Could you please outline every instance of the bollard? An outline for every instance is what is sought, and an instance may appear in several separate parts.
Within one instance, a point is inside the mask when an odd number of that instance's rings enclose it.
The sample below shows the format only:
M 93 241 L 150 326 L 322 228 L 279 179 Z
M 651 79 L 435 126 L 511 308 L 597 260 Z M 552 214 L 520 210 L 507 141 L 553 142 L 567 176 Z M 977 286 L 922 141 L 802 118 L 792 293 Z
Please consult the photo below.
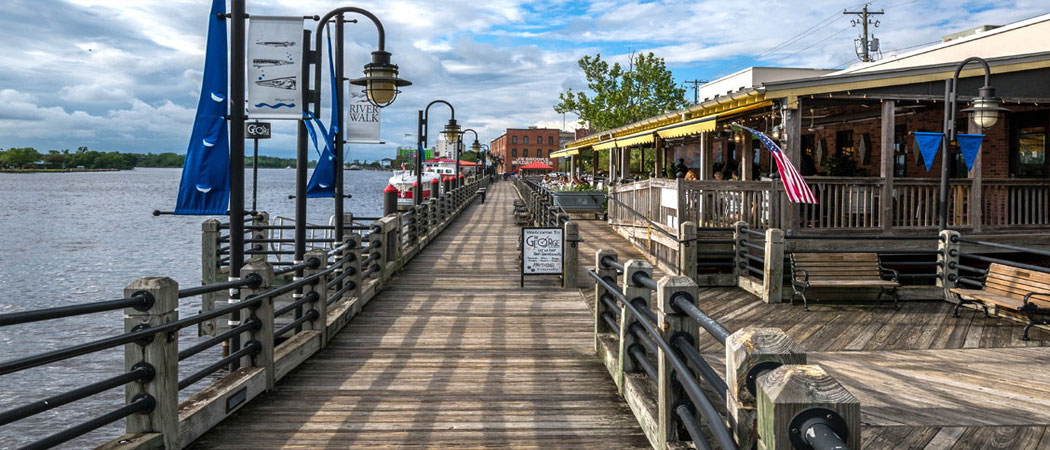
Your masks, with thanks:
M 619 347 L 618 352 L 619 357 L 616 383 L 622 395 L 624 386 L 625 373 L 637 372 L 639 368 L 630 356 L 630 348 L 638 342 L 630 330 L 630 325 L 637 320 L 627 307 L 621 306 Z M 622 284 L 623 295 L 633 304 L 636 299 L 642 299 L 647 307 L 651 305 L 652 291 L 647 287 L 635 285 L 632 278 L 635 273 L 642 272 L 652 276 L 652 266 L 644 260 L 630 259 L 624 265 Z
M 789 450 L 801 448 L 833 448 L 826 446 L 814 446 L 813 441 L 834 442 L 835 438 L 846 444 L 845 448 L 861 449 L 861 410 L 859 401 L 847 390 L 819 366 L 811 365 L 786 365 L 773 370 L 758 380 L 757 414 L 758 418 L 757 429 L 759 448 L 770 450 Z
M 784 233 L 781 229 L 770 228 L 766 230 L 764 257 L 764 271 L 762 295 L 762 300 L 768 303 L 781 303 L 782 297 L 784 266 L 784 248 L 785 242 Z
M 220 272 L 219 255 L 220 222 L 215 219 L 209 219 L 202 222 L 201 284 L 205 285 L 225 281 L 225 276 Z M 225 304 L 226 298 L 226 291 L 220 291 L 201 294 L 201 312 L 207 312 L 213 310 L 217 301 Z M 198 336 L 211 335 L 216 335 L 216 326 L 219 319 L 209 319 L 198 324 Z
M 430 190 L 431 193 L 430 196 L 431 199 L 437 199 L 440 195 L 441 184 L 439 178 L 433 178 L 430 182 L 431 189 Z
M 389 185 L 383 189 L 383 214 L 386 215 L 392 214 L 396 212 L 398 208 L 398 197 L 397 199 L 398 189 L 391 184 L 387 184 Z
M 257 212 L 251 223 L 253 226 L 262 227 L 269 224 L 269 214 L 265 212 Z M 268 230 L 256 228 L 251 231 L 251 240 L 264 240 L 268 238 Z M 251 246 L 252 250 L 261 251 L 266 249 L 266 244 L 255 242 L 253 242 Z M 251 255 L 256 259 L 266 259 L 266 255 Z
M 274 350 L 274 301 L 272 297 L 266 297 L 254 307 L 250 307 L 247 311 L 242 311 L 242 316 L 246 320 L 258 320 L 260 324 L 259 328 L 241 335 L 241 341 L 248 345 L 252 342 L 259 342 L 261 349 L 255 356 L 248 355 L 242 358 L 241 367 L 254 367 L 263 368 L 266 374 L 266 391 L 273 390 L 275 383 Z M 241 270 L 242 278 L 253 274 L 260 276 L 261 282 L 257 288 L 242 288 L 241 293 L 241 298 L 246 299 L 265 292 L 272 286 L 274 278 L 272 266 L 267 261 L 251 260 Z
M 602 296 L 607 293 L 606 289 L 601 285 L 595 282 L 595 290 L 594 327 L 595 350 L 600 356 L 600 342 L 599 335 L 603 333 L 611 333 L 612 329 L 606 324 L 602 318 L 603 314 L 609 312 L 608 308 L 602 300 Z M 609 257 L 615 260 L 618 256 L 614 250 L 604 249 L 596 251 L 595 260 L 595 272 L 601 278 L 615 281 L 616 277 L 616 270 L 612 268 L 604 268 L 601 262 L 603 258 Z
M 582 241 L 579 233 L 578 224 L 572 221 L 569 221 L 564 223 L 564 239 L 566 246 L 564 249 L 562 275 L 562 285 L 563 289 L 572 289 L 577 288 L 578 280 L 578 267 L 579 263 L 578 258 L 579 252 L 578 243 Z
M 740 448 L 753 448 L 757 439 L 755 428 L 756 424 L 755 396 L 757 379 L 769 371 L 783 365 L 806 363 L 806 353 L 782 330 L 775 328 L 746 327 L 732 334 L 726 341 L 726 382 L 728 387 L 727 398 L 727 417 L 737 443 Z
M 665 276 L 657 282 L 657 297 L 656 304 L 657 326 L 662 332 L 661 340 L 672 343 L 677 335 L 687 335 L 695 345 L 699 331 L 699 324 L 683 313 L 678 312 L 672 305 L 672 299 L 678 296 L 687 296 L 691 304 L 698 305 L 698 287 L 692 279 L 684 276 L 670 277 Z M 675 373 L 664 350 L 659 348 L 657 358 L 658 384 L 658 438 L 659 448 L 667 448 L 667 443 L 679 440 L 675 408 L 680 405 L 689 401 L 679 383 L 675 379 Z M 691 376 L 688 374 L 680 374 L 677 376 Z
M 678 251 L 679 253 L 679 275 L 688 277 L 695 280 L 697 277 L 697 259 L 698 245 L 696 240 L 698 232 L 696 223 L 691 221 L 685 221 L 680 224 L 678 237 L 679 243 Z
M 126 403 L 130 404 L 142 395 L 152 397 L 156 406 L 150 411 L 128 416 L 125 423 L 127 433 L 162 433 L 165 448 L 178 448 L 178 332 L 154 334 L 148 339 L 125 345 L 125 370 L 130 371 L 143 363 L 153 367 L 154 375 L 150 380 L 124 385 Z M 124 290 L 125 297 L 140 295 L 151 295 L 154 303 L 147 309 L 143 310 L 132 307 L 125 308 L 125 332 L 132 332 L 159 326 L 178 319 L 178 282 L 166 277 L 146 277 L 133 281 Z

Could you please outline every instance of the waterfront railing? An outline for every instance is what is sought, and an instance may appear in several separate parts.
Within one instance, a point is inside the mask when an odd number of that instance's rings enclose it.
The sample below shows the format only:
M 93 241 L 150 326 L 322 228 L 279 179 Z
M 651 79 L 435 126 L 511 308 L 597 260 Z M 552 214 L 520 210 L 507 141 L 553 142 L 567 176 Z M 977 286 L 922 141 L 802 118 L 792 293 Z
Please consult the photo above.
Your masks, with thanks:
M 0 412 L 1 427 L 123 386 L 126 404 L 27 444 L 26 448 L 49 448 L 123 419 L 127 434 L 114 441 L 124 448 L 182 448 L 254 398 L 274 388 L 275 383 L 315 353 L 393 279 L 394 275 L 470 204 L 485 181 L 479 179 L 463 185 L 407 214 L 393 214 L 368 223 L 366 235 L 351 233 L 336 245 L 311 249 L 302 262 L 281 266 L 257 256 L 242 266 L 241 277 L 181 289 L 176 281 L 163 276 L 137 279 L 125 287 L 125 298 L 0 315 L 0 327 L 14 327 L 42 321 L 113 311 L 124 311 L 124 333 L 51 351 L 0 362 L 0 377 L 123 346 L 125 350 L 124 373 L 66 391 L 48 393 L 48 397 Z M 224 327 L 213 329 L 200 341 L 180 349 L 179 332 L 211 321 L 226 322 Z M 212 295 L 215 307 L 187 317 L 178 318 L 179 299 Z M 223 240 L 213 234 L 204 245 L 204 264 L 216 263 L 220 253 L 210 251 Z M 193 373 L 179 378 L 179 365 L 192 358 L 198 360 Z M 205 381 L 205 386 L 180 404 L 178 392 Z M 223 227 L 216 221 L 205 221 L 205 231 L 217 232 Z M 200 362 L 198 358 L 218 354 L 217 347 L 224 348 L 218 360 Z M 43 385 L 41 391 L 54 391 Z

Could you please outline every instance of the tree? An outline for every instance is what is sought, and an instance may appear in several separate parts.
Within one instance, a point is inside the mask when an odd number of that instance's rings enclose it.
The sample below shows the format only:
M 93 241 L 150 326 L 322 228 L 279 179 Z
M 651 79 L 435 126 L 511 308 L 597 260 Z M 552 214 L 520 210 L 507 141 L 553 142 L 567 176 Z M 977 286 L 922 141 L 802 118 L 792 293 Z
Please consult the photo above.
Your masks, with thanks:
M 12 148 L 4 152 L 0 156 L 0 166 L 19 167 L 41 160 L 41 156 L 39 152 L 33 148 L 29 147 L 23 148 Z
M 602 59 L 600 54 L 582 57 L 577 63 L 586 75 L 589 93 L 570 89 L 559 95 L 560 102 L 553 107 L 559 113 L 573 112 L 579 117 L 581 125 L 589 125 L 592 130 L 601 131 L 615 128 L 667 112 L 683 108 L 688 104 L 685 98 L 685 89 L 677 86 L 663 59 L 651 53 L 630 56 L 630 66 L 626 71 L 617 63 L 610 64 Z

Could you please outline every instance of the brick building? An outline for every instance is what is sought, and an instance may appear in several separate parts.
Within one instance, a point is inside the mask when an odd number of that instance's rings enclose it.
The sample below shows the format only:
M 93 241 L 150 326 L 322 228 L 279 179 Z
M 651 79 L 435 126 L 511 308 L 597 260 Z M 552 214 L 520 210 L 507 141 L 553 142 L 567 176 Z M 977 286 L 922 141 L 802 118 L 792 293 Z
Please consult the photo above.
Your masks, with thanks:
M 530 127 L 528 128 L 519 128 L 507 129 L 505 133 L 490 142 L 490 149 L 493 154 L 502 158 L 504 165 L 500 170 L 505 171 L 514 171 L 521 166 L 533 162 L 541 162 L 553 166 L 553 162 L 550 157 L 551 153 L 557 151 L 560 145 L 560 129 Z

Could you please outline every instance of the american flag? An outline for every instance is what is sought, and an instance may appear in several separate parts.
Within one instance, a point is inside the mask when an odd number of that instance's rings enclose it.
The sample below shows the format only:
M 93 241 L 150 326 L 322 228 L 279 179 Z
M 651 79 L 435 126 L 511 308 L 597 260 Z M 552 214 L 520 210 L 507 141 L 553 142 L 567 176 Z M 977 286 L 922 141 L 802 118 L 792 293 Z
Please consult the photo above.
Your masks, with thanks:
M 741 128 L 749 132 L 759 139 L 766 148 L 770 151 L 771 155 L 776 162 L 779 173 L 787 196 L 790 201 L 796 203 L 801 203 L 818 204 L 817 199 L 803 178 L 787 157 L 783 153 L 777 144 L 765 134 L 759 131 L 737 124 L 732 125 Z

